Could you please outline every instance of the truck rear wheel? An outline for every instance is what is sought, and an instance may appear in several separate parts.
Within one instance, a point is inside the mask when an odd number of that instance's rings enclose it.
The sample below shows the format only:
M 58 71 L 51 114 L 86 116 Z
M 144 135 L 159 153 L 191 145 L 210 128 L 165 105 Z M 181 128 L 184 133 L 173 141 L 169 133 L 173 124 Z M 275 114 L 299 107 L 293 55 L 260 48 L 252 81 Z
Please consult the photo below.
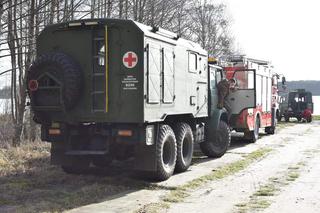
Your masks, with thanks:
M 268 134 L 274 134 L 275 132 L 275 128 L 277 127 L 274 126 L 270 126 L 272 127 L 267 127 L 265 128 L 265 132 Z
M 285 116 L 285 122 L 289 122 L 290 118 L 289 116 Z
M 176 172 L 182 172 L 186 171 L 189 167 L 191 163 L 193 155 L 193 142 L 194 142 L 192 130 L 190 126 L 188 124 L 184 123 L 178 123 L 175 129 L 177 145 L 177 159 L 175 169 Z
M 172 176 L 173 173 L 175 168 L 176 163 L 177 151 L 177 147 L 175 135 L 172 129 L 169 125 L 161 125 L 160 128 L 159 132 L 159 136 L 156 145 L 156 154 L 157 170 L 155 171 L 154 178 L 161 181 L 165 180 Z
M 90 165 L 90 160 L 86 157 L 74 157 L 72 156 L 70 160 L 69 164 L 63 165 L 61 166 L 64 172 L 71 174 L 83 174 L 87 173 L 88 169 Z
M 311 116 L 307 118 L 307 122 L 310 123 L 312 122 L 312 116 Z
M 206 156 L 211 157 L 220 157 L 224 155 L 228 148 L 230 144 L 231 140 L 231 135 L 230 130 L 226 122 L 220 120 L 218 128 L 214 137 L 215 138 L 207 138 L 204 142 L 200 143 L 200 146 L 201 150 Z
M 253 143 L 257 141 L 259 137 L 260 121 L 259 117 L 257 117 L 256 120 L 254 128 L 254 130 L 252 131 L 245 132 L 245 138 L 246 138 L 251 142 Z
M 281 121 L 282 116 L 281 115 L 279 111 L 280 110 L 277 110 L 276 115 L 277 120 L 278 122 Z
M 92 162 L 94 166 L 104 168 L 102 167 L 106 167 L 110 164 L 111 164 L 113 159 L 111 158 L 113 157 L 107 156 L 95 156 L 94 158 L 93 156 Z

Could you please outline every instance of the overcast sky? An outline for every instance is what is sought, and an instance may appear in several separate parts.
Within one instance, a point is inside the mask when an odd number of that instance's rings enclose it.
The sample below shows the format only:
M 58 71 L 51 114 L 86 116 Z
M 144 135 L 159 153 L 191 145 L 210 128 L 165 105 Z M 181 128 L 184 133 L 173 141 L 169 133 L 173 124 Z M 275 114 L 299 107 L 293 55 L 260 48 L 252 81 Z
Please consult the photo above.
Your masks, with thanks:
M 250 57 L 272 61 L 275 67 L 276 72 L 285 74 L 288 80 L 320 80 L 320 67 L 317 62 L 320 62 L 320 0 L 306 0 L 302 1 L 294 0 L 221 0 L 226 4 L 233 23 L 232 30 L 238 46 Z

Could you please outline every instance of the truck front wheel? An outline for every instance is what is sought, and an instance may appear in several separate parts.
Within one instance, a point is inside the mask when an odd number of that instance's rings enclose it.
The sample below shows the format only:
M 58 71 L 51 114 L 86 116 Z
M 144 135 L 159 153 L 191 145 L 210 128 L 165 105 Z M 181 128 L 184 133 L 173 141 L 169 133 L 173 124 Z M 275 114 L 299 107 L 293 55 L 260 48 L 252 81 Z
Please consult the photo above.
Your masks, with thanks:
M 159 136 L 156 145 L 156 154 L 157 170 L 155 171 L 154 178 L 161 181 L 165 180 L 172 176 L 173 173 L 175 168 L 177 155 L 177 147 L 175 135 L 172 129 L 169 125 L 161 125 L 160 128 L 159 132 Z
M 204 142 L 200 143 L 200 146 L 201 150 L 206 156 L 211 157 L 220 157 L 224 155 L 228 148 L 231 141 L 231 135 L 230 130 L 226 122 L 222 121 L 220 121 L 217 129 L 213 137 L 212 138 L 208 137 L 207 138 Z
M 285 122 L 289 122 L 290 118 L 289 116 L 285 115 Z
M 184 123 L 178 123 L 175 129 L 177 144 L 177 160 L 175 170 L 177 172 L 182 172 L 186 171 L 189 167 L 191 163 L 193 154 L 193 141 L 194 141 L 191 127 L 188 124 Z

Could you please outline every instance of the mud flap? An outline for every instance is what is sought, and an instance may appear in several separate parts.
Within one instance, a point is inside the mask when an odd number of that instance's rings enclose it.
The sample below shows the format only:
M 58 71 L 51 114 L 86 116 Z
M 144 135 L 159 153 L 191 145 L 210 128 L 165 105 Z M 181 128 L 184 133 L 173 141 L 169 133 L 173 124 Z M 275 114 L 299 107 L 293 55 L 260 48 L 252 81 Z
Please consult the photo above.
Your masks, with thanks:
M 55 142 L 51 144 L 51 164 L 54 165 L 61 165 L 66 164 L 67 161 L 68 163 L 68 158 L 66 157 L 64 153 L 65 153 L 65 144 L 62 142 Z
M 151 145 L 146 145 L 146 141 L 145 134 L 146 136 L 145 130 L 141 131 L 142 132 L 139 143 L 135 146 L 134 159 L 134 168 L 136 171 L 147 172 L 152 172 L 157 170 L 156 153 L 156 149 L 157 137 L 159 129 L 159 124 L 154 124 L 155 128 L 154 129 L 154 143 Z
M 134 169 L 138 171 L 143 171 L 147 172 L 156 171 L 157 166 L 156 159 L 156 146 L 155 144 L 151 145 L 148 145 L 141 143 L 135 147 L 135 156 Z

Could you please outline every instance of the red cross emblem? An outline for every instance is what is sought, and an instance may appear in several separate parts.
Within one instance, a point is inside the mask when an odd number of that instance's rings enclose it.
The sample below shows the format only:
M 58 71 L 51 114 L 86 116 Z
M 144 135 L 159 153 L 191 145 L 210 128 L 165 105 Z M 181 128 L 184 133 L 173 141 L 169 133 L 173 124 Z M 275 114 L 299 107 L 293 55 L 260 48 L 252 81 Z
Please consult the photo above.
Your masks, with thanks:
M 123 57 L 123 63 L 125 67 L 130 68 L 134 68 L 136 65 L 138 61 L 138 57 L 137 57 L 136 53 L 130 51 L 130 52 L 125 53 Z

